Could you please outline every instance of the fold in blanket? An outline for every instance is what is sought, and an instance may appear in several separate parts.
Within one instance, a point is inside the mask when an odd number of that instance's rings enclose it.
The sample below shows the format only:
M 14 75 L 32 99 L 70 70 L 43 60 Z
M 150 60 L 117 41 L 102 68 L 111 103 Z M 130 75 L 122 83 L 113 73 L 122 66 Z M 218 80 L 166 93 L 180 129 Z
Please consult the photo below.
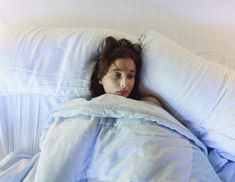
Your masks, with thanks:
M 105 94 L 90 101 L 83 99 L 75 99 L 63 104 L 56 110 L 52 114 L 46 122 L 40 144 L 41 152 L 37 159 L 32 162 L 31 168 L 25 176 L 24 181 L 50 182 L 100 181 L 133 181 L 137 182 L 141 181 L 190 181 L 194 180 L 199 181 L 221 181 L 210 164 L 207 157 L 207 149 L 193 134 L 162 108 L 145 102 L 129 99 L 114 95 Z M 10 176 L 15 176 L 13 171 Z

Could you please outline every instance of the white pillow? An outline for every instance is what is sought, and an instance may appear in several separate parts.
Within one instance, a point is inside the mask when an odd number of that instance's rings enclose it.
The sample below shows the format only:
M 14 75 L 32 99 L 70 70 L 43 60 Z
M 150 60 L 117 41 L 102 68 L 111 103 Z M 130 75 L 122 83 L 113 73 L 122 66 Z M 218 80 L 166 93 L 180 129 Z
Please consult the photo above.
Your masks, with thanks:
M 125 33 L 124 33 L 108 29 L 84 28 L 64 28 L 35 25 L 11 25 L 6 26 L 1 26 L 0 31 L 0 95 L 19 93 L 33 93 L 51 96 L 76 97 L 88 97 L 90 93 L 89 90 L 90 79 L 94 64 L 91 59 L 99 50 L 100 46 L 106 37 L 110 35 L 119 38 L 126 38 L 134 42 L 138 42 L 139 40 Z
M 227 158 L 235 161 L 235 72 L 225 67 L 215 63 L 210 62 L 177 45 L 177 44 L 156 32 L 150 31 L 141 37 L 142 53 L 143 61 L 141 88 L 143 94 L 151 94 L 160 97 L 166 105 L 169 110 L 189 128 L 209 147 L 218 149 L 221 155 Z

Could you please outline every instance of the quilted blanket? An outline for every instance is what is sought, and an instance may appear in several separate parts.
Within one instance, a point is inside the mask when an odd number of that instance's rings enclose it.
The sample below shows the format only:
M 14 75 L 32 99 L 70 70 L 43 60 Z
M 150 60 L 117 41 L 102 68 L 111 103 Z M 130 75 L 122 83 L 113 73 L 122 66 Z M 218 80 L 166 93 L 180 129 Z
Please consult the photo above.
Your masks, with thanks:
M 144 101 L 138 101 L 114 95 L 105 94 L 89 101 L 81 98 L 72 100 L 63 104 L 52 113 L 46 122 L 40 144 L 41 152 L 31 158 L 18 153 L 12 153 L 0 162 L 0 181 L 10 181 L 61 182 L 76 182 L 80 181 L 107 182 L 115 181 L 119 182 L 141 182 L 172 181 L 177 182 L 200 181 L 215 182 L 220 180 L 211 165 L 208 159 L 206 147 L 186 128 L 177 120 L 164 109 L 151 103 Z

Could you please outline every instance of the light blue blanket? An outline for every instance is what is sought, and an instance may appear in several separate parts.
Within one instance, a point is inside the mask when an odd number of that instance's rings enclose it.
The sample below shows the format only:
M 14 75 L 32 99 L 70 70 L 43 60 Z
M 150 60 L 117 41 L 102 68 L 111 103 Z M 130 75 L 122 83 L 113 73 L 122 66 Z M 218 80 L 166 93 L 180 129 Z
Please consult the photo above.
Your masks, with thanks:
M 0 182 L 32 181 L 39 182 L 74 182 L 81 181 L 104 182 L 145 182 L 170 181 L 179 182 L 198 181 L 215 182 L 220 180 L 209 162 L 206 148 L 193 134 L 162 108 L 146 102 L 133 100 L 118 96 L 105 94 L 90 101 L 83 99 L 76 99 L 66 103 L 52 113 L 45 126 L 40 145 L 41 153 L 31 158 L 15 153 L 10 154 L 7 158 L 0 162 Z

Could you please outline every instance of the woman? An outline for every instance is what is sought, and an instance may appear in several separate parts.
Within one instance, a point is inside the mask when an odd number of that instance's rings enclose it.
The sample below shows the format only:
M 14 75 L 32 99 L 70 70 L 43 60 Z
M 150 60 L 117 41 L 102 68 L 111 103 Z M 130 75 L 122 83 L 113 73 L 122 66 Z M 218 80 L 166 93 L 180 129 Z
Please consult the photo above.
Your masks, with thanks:
M 95 97 L 104 94 L 104 93 L 121 95 L 122 96 L 135 99 L 139 99 L 139 95 L 138 90 L 140 70 L 142 61 L 140 56 L 141 50 L 140 46 L 137 44 L 133 44 L 129 41 L 125 39 L 116 40 L 115 38 L 111 37 L 107 37 L 105 41 L 105 45 L 103 49 L 98 57 L 91 80 L 91 85 L 90 89 L 93 97 Z
M 139 90 L 138 92 L 140 70 L 142 62 L 141 57 L 141 48 L 139 44 L 134 44 L 127 39 L 123 39 L 117 40 L 110 36 L 105 39 L 105 45 L 98 57 L 91 80 L 91 84 L 90 88 L 92 96 L 92 98 L 106 93 L 109 94 L 113 94 L 123 96 L 125 97 L 140 100 Z M 147 96 L 141 99 L 142 100 L 149 101 L 159 105 L 160 103 L 155 97 Z

